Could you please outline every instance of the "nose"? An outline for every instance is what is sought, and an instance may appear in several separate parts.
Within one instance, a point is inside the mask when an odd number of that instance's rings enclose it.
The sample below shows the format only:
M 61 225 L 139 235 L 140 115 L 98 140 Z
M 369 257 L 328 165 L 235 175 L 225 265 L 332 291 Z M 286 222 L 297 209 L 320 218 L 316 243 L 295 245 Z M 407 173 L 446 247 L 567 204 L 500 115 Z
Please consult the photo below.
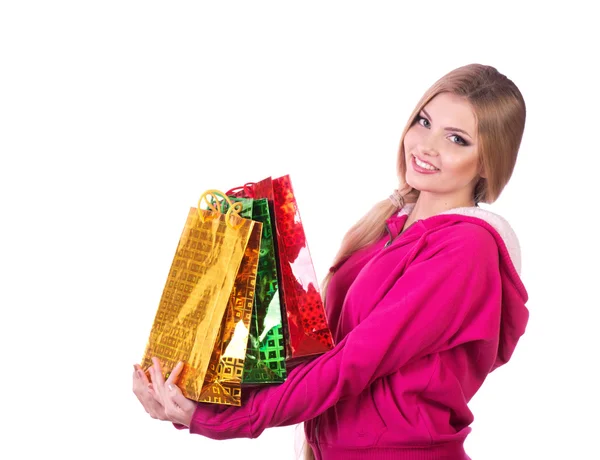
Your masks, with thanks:
M 439 154 L 438 145 L 444 140 L 439 138 L 436 133 L 430 132 L 420 138 L 420 141 L 417 145 L 417 150 L 420 155 L 424 157 L 428 156 L 431 157 L 437 157 Z
M 435 157 L 439 156 L 439 153 L 433 144 L 431 142 L 429 143 L 420 143 L 417 149 L 418 153 L 423 157 Z

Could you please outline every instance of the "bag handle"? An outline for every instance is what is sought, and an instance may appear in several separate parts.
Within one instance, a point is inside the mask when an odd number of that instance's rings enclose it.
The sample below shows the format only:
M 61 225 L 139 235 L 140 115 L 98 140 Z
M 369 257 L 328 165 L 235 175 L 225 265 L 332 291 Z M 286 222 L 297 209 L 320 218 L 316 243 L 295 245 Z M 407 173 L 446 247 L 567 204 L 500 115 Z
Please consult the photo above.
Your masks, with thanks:
M 244 196 L 248 198 L 254 198 L 254 190 L 253 188 L 256 183 L 252 182 L 249 182 L 244 185 L 239 187 L 234 188 L 225 193 L 227 194 L 225 195 L 233 195 L 240 191 L 244 191 Z
M 212 189 L 204 192 L 201 196 L 198 202 L 198 212 L 201 222 L 213 220 L 217 215 L 221 213 L 212 201 L 208 199 L 209 196 L 213 196 L 216 202 L 219 202 L 218 198 L 222 198 L 228 205 L 228 210 L 226 214 L 226 222 L 229 227 L 235 230 L 239 229 L 244 223 L 244 219 L 239 214 L 243 208 L 243 204 L 239 202 L 232 203 L 228 196 L 219 190 Z M 200 212 L 201 206 L 203 199 L 208 207 L 213 213 L 208 216 Z M 239 220 L 239 224 L 235 225 L 231 222 L 231 216 L 236 216 Z

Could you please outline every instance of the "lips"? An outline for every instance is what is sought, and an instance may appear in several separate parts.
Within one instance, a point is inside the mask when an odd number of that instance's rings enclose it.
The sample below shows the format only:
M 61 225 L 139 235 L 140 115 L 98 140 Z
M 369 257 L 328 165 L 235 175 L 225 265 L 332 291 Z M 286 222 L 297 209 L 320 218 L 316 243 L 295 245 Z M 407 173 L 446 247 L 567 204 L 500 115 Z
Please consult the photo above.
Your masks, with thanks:
M 412 168 L 416 173 L 424 175 L 433 175 L 438 173 L 441 171 L 438 169 L 431 169 L 419 166 L 416 161 L 417 161 L 415 156 L 411 156 L 411 164 Z M 426 163 L 429 164 L 431 163 Z
M 439 170 L 436 166 L 427 161 L 426 161 L 419 157 L 413 154 L 413 156 L 421 162 L 429 165 Z

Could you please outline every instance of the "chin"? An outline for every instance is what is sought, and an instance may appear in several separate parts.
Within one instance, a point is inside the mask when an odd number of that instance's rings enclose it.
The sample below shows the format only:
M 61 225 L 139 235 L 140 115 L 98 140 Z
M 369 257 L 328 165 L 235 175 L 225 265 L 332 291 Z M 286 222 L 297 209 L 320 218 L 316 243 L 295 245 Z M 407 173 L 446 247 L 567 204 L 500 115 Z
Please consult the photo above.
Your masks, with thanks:
M 405 177 L 407 184 L 413 188 L 421 191 L 425 189 L 430 188 L 431 184 L 431 180 L 427 176 L 419 177 L 415 177 L 413 174 L 407 173 Z
M 437 193 L 443 193 L 434 186 L 440 184 L 432 184 L 431 182 L 427 183 L 427 179 L 423 180 L 418 180 L 420 179 L 415 180 L 415 178 L 411 177 L 406 177 L 406 182 L 411 188 L 416 190 L 420 192 Z

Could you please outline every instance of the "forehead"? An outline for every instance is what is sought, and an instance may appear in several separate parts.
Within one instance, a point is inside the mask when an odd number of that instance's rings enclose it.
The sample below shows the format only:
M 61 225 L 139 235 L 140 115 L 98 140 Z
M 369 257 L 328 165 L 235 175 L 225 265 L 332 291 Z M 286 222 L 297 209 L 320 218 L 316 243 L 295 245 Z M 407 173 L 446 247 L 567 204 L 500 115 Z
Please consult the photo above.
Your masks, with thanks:
M 475 134 L 476 122 L 476 118 L 473 110 L 470 104 L 465 98 L 448 92 L 444 92 L 437 95 L 424 106 L 424 108 L 432 118 L 435 123 L 444 126 L 450 126 L 463 129 L 471 134 Z

